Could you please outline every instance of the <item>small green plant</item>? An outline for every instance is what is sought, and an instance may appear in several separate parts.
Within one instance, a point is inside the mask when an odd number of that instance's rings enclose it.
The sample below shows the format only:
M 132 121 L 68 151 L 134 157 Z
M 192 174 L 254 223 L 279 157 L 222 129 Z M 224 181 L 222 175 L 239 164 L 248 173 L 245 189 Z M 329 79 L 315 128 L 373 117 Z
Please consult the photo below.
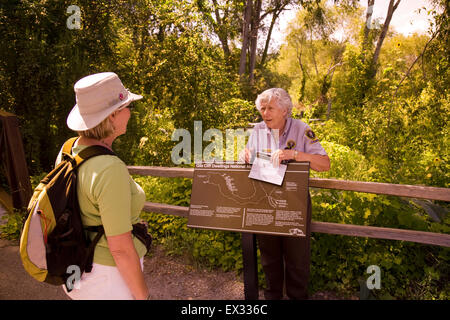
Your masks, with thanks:
M 0 221 L 0 237 L 10 240 L 19 240 L 21 231 L 23 224 L 24 218 L 26 214 L 26 210 L 24 209 L 20 210 L 14 209 L 14 211 L 2 217 L 2 221 Z

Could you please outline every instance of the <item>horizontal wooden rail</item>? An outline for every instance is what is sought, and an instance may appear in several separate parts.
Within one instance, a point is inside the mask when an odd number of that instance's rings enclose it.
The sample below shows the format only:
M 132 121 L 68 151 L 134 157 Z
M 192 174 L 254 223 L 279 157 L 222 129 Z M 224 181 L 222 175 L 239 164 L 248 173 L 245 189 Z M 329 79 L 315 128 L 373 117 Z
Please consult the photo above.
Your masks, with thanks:
M 418 231 L 398 229 L 380 227 L 364 226 L 343 224 L 324 222 L 319 222 L 311 221 L 311 231 L 314 232 L 341 235 L 363 237 L 383 239 L 407 241 L 412 242 L 427 244 L 450 247 L 450 235 L 437 233 Z
M 184 217 L 188 217 L 189 207 L 177 206 L 165 204 L 148 202 L 145 202 L 144 206 L 143 211 L 148 212 L 160 213 L 179 216 Z
M 407 241 L 419 243 L 450 247 L 450 235 L 444 234 L 418 231 L 397 229 L 389 228 L 353 225 L 335 223 L 311 221 L 311 231 L 315 232 L 340 235 L 364 237 L 373 238 L 395 240 Z M 151 212 L 175 215 L 184 217 L 188 217 L 189 207 L 176 206 L 158 203 L 146 202 L 144 207 L 144 211 Z
M 128 166 L 129 173 L 133 175 L 153 176 L 158 177 L 168 177 L 175 178 L 173 177 L 191 178 L 192 180 L 194 173 L 194 169 L 192 168 L 165 167 L 152 166 Z
M 146 202 L 143 209 L 144 211 L 149 212 L 168 214 L 180 216 L 184 217 L 188 217 L 189 207 L 177 206 L 170 205 L 158 203 L 148 202 Z
M 450 189 L 446 188 L 411 185 L 406 185 L 382 183 L 370 182 L 352 181 L 332 179 L 310 178 L 309 181 L 309 186 L 315 188 L 320 188 L 341 190 L 388 195 L 444 201 L 450 201 Z M 194 168 L 162 167 L 148 167 L 130 166 L 128 167 L 130 174 L 148 176 L 193 178 Z
M 418 198 L 434 200 L 450 201 L 450 189 L 446 188 L 422 186 L 381 183 L 370 182 L 352 181 L 330 179 L 310 178 L 309 183 L 309 187 L 332 189 L 369 193 L 389 195 L 414 198 Z

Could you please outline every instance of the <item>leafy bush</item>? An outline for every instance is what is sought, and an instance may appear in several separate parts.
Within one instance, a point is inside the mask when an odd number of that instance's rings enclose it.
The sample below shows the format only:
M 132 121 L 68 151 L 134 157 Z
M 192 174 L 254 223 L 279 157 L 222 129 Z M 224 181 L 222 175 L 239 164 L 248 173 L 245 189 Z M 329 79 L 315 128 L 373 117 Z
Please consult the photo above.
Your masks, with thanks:
M 371 265 L 378 265 L 381 270 L 381 289 L 373 292 L 378 299 L 448 299 L 450 293 L 448 284 L 449 264 L 449 248 L 407 242 L 313 233 L 311 241 L 311 291 L 324 290 L 335 290 L 347 295 L 359 290 L 360 281 L 365 280 L 369 277 L 365 270 Z M 450 216 L 440 222 L 434 222 L 422 207 L 417 206 L 412 200 L 396 197 L 354 192 L 323 189 L 312 189 L 313 220 L 318 221 L 383 227 L 445 233 L 450 233 Z M 323 173 L 313 173 L 314 176 L 352 180 L 374 181 L 378 171 L 359 153 L 339 144 L 322 141 L 322 145 L 331 157 L 331 171 Z
M 366 181 L 370 181 L 371 177 L 371 173 L 375 171 L 375 167 L 371 169 L 368 162 L 365 157 L 358 152 L 350 149 L 349 147 L 333 142 L 322 141 L 320 142 L 330 158 L 331 165 L 330 166 L 330 170 L 326 172 L 319 172 L 311 171 L 311 176 L 322 178 L 336 178 L 344 180 Z
M 9 213 L 1 218 L 0 225 L 0 237 L 11 240 L 18 240 L 20 237 L 20 233 L 23 225 L 23 221 L 26 213 L 25 210 L 20 210 L 14 209 L 14 213 Z
M 143 212 L 141 216 L 149 222 L 149 230 L 155 238 L 156 241 L 164 246 L 169 254 L 185 255 L 192 260 L 195 264 L 210 268 L 221 268 L 226 271 L 231 270 L 242 270 L 241 238 L 239 233 L 188 228 L 186 218 L 161 214 Z M 135 179 L 143 188 L 146 193 L 148 201 L 183 206 L 188 206 L 190 201 L 192 179 L 172 178 L 136 177 Z
M 374 292 L 378 298 L 423 299 L 448 297 L 448 248 L 406 242 L 314 233 L 312 237 L 311 290 L 331 289 L 345 293 L 358 292 L 360 276 L 366 280 L 369 276 L 364 271 L 371 265 L 378 265 L 382 271 L 381 279 L 383 288 Z M 312 192 L 313 212 L 312 220 L 359 225 L 364 225 L 446 233 L 450 231 L 448 218 L 441 223 L 432 222 L 424 211 L 417 208 L 409 201 L 400 198 L 369 194 L 333 190 L 329 191 L 321 190 Z M 433 278 L 428 283 L 429 287 L 425 289 L 424 279 L 433 271 Z

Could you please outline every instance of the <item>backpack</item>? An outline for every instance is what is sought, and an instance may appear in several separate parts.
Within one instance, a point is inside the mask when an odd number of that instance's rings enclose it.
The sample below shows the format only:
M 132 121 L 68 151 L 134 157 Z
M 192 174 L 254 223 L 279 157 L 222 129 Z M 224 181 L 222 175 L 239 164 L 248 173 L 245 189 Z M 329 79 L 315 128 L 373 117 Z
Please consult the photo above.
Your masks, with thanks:
M 105 232 L 101 226 L 83 228 L 77 194 L 77 170 L 86 160 L 99 155 L 116 155 L 112 151 L 104 147 L 96 145 L 85 148 L 76 156 L 72 156 L 71 151 L 77 137 L 66 140 L 62 150 L 62 160 L 48 175 L 43 178 L 35 189 L 27 209 L 27 217 L 23 227 L 20 242 L 20 255 L 25 270 L 38 281 L 56 285 L 65 285 L 69 292 L 73 287 L 66 281 L 76 269 L 80 278 L 82 273 L 91 271 L 95 246 Z M 98 232 L 92 242 L 86 235 L 85 230 Z

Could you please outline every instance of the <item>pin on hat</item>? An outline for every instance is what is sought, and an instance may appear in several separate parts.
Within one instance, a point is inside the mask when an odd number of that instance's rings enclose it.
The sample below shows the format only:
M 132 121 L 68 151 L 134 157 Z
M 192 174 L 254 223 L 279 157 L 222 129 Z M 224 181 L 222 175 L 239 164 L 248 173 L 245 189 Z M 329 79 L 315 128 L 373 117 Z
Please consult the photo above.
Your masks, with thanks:
M 68 115 L 67 122 L 68 127 L 75 131 L 83 131 L 91 129 L 99 124 L 111 114 L 115 111 L 124 107 L 132 102 L 143 98 L 142 96 L 132 93 L 125 88 L 117 75 L 112 72 L 104 72 L 90 75 L 81 79 L 75 83 L 74 88 L 76 99 L 76 104 Z

